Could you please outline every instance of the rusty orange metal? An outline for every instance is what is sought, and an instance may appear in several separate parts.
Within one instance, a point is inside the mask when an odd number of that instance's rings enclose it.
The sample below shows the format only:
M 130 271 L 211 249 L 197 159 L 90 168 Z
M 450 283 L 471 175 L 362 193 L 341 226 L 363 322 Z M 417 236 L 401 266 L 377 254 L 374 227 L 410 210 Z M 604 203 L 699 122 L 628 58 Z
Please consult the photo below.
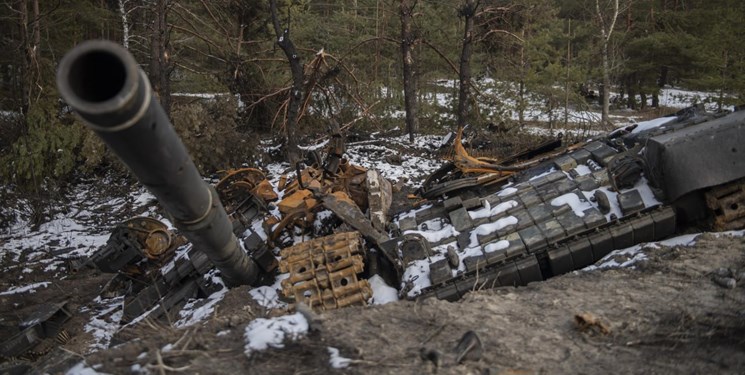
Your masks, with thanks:
M 281 282 L 283 294 L 297 302 L 302 302 L 316 311 L 321 311 L 340 308 L 352 305 L 365 305 L 372 296 L 372 290 L 368 280 L 360 280 L 357 275 L 364 271 L 364 252 L 361 235 L 357 232 L 344 232 L 315 239 L 284 249 L 280 253 L 282 258 L 279 263 L 280 271 L 284 273 L 290 273 L 289 277 Z
M 175 248 L 187 242 L 183 237 L 177 236 L 163 223 L 155 219 L 147 217 L 137 217 L 128 220 L 122 224 L 130 230 L 130 233 L 134 233 L 137 240 L 143 248 L 144 254 L 148 259 L 155 260 L 163 262 L 172 256 Z

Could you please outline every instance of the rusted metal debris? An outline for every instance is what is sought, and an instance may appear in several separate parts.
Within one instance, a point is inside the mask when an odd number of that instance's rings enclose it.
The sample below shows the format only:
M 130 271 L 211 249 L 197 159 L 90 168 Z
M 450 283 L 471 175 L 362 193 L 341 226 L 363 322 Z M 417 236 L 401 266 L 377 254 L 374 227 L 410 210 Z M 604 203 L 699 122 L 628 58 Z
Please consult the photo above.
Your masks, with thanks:
M 324 310 L 335 309 L 353 305 L 365 305 L 372 296 L 372 289 L 367 280 L 360 280 L 357 276 L 365 270 L 364 260 L 366 255 L 360 234 L 355 232 L 345 232 L 303 242 L 294 246 L 281 250 L 280 272 L 289 273 L 289 277 L 281 281 L 283 294 L 297 302 L 301 302 L 315 310 Z
M 132 276 L 145 274 L 154 268 L 158 268 L 167 262 L 173 257 L 175 249 L 186 243 L 186 238 L 177 235 L 164 224 L 156 219 L 145 217 L 136 217 L 123 222 L 115 227 L 106 245 L 89 259 L 88 263 L 94 265 L 103 272 L 110 273 L 122 272 Z

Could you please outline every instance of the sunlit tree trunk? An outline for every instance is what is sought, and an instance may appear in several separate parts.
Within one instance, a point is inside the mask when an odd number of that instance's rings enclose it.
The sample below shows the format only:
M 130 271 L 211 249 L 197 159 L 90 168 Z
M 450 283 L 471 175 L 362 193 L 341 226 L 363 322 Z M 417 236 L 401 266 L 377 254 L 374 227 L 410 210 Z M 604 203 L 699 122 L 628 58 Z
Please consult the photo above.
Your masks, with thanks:
M 118 8 L 122 22 L 122 44 L 125 48 L 129 48 L 129 27 L 128 13 L 125 7 L 126 0 L 118 0 Z

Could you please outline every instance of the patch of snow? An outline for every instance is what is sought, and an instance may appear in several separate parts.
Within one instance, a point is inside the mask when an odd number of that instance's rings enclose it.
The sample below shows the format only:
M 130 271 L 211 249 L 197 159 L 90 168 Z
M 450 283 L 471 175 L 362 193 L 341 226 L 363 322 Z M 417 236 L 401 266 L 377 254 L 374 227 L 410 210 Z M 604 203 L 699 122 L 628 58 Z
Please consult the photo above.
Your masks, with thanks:
M 489 217 L 495 216 L 515 207 L 519 204 L 516 201 L 512 200 L 500 203 L 495 208 L 491 208 L 488 200 L 483 200 L 484 205 L 482 208 L 467 212 L 472 220 Z
M 490 253 L 496 251 L 508 248 L 510 243 L 506 240 L 499 240 L 499 241 L 495 243 L 491 243 L 487 244 L 484 248 L 484 252 L 486 253 Z
M 100 350 L 107 349 L 114 334 L 119 330 L 121 319 L 123 315 L 123 307 L 124 297 L 122 296 L 110 299 L 103 299 L 99 296 L 93 302 L 100 306 L 99 313 L 93 316 L 89 322 L 85 325 L 84 330 L 92 335 L 94 339 L 89 348 L 89 352 Z
M 298 145 L 299 150 L 309 151 L 313 151 L 321 149 L 327 145 L 329 141 L 328 137 L 327 139 L 323 141 L 320 143 L 314 145 L 304 146 Z
M 534 176 L 529 179 L 528 181 L 532 181 L 540 178 L 555 172 L 555 168 L 553 167 L 548 170 L 544 172 Z
M 518 219 L 514 216 L 509 216 L 500 219 L 496 221 L 480 225 L 472 230 L 470 234 L 470 241 L 469 248 L 474 248 L 479 246 L 478 236 L 486 236 L 504 228 L 511 225 L 515 225 L 518 223 Z
M 577 217 L 584 217 L 584 211 L 588 209 L 593 208 L 593 206 L 590 202 L 586 200 L 582 201 L 578 195 L 574 193 L 567 193 L 552 200 L 551 203 L 552 206 L 557 207 L 564 205 L 569 205 Z
M 587 175 L 592 173 L 592 171 L 588 166 L 583 164 L 579 164 L 574 170 L 575 170 L 578 175 L 578 176 L 582 176 Z
M 189 300 L 184 306 L 179 313 L 180 318 L 174 325 L 178 328 L 188 327 L 205 319 L 213 312 L 216 305 L 223 300 L 228 291 L 228 290 L 221 278 L 217 277 L 216 274 L 217 270 L 214 269 L 204 275 L 204 278 L 209 280 L 214 284 L 220 285 L 223 288 L 213 293 L 204 299 Z
M 428 242 L 432 243 L 436 243 L 446 238 L 458 236 L 460 233 L 456 231 L 454 226 L 450 224 L 443 226 L 443 229 L 435 230 L 420 231 L 418 230 L 407 230 L 402 234 L 418 234 L 423 236 Z
M 219 337 L 228 335 L 230 332 L 230 330 L 222 330 L 224 331 L 220 331 L 215 335 Z
M 99 372 L 92 368 L 88 367 L 85 361 L 81 361 L 74 366 L 67 370 L 66 375 L 100 375 L 105 374 Z
M 414 297 L 420 294 L 422 289 L 431 286 L 431 282 L 429 277 L 430 271 L 429 264 L 445 258 L 445 255 L 441 254 L 437 254 L 426 259 L 413 261 L 407 265 L 402 278 L 402 285 L 404 288 L 407 284 L 411 286 L 407 293 L 408 297 Z M 435 247 L 432 251 L 436 251 Z
M 696 239 L 701 233 L 678 236 L 662 241 L 639 244 L 623 249 L 615 250 L 604 257 L 595 264 L 585 267 L 582 271 L 589 271 L 616 268 L 624 268 L 631 267 L 638 262 L 647 259 L 647 255 L 644 252 L 645 249 L 659 249 L 661 245 L 666 247 L 683 246 L 692 246 L 696 244 Z
M 429 230 L 434 231 L 438 231 L 444 228 L 447 224 L 440 218 L 434 218 L 436 219 L 431 219 L 424 222 L 418 225 L 418 229 L 422 231 L 425 231 Z
M 589 271 L 616 268 L 625 268 L 647 258 L 646 254 L 642 250 L 642 245 L 634 245 L 634 246 L 623 249 L 613 251 L 600 260 L 597 264 L 588 266 L 583 269 L 585 271 Z M 620 262 L 617 260 L 618 258 L 625 259 Z
M 677 117 L 663 117 L 647 121 L 639 122 L 636 127 L 633 129 L 631 133 L 638 133 L 660 127 L 664 125 L 677 120 Z
M 373 291 L 372 304 L 380 305 L 389 303 L 394 302 L 399 300 L 398 295 L 398 290 L 390 286 L 378 275 L 374 275 L 373 277 L 369 278 L 369 282 Z
M 256 319 L 247 325 L 245 329 L 244 338 L 246 342 L 244 349 L 244 353 L 249 357 L 255 352 L 264 350 L 270 347 L 277 348 L 283 348 L 285 339 L 296 340 L 307 333 L 309 326 L 307 321 L 301 313 L 295 313 L 295 314 L 272 318 L 267 319 L 263 318 Z
M 393 220 L 396 222 L 401 219 L 409 217 L 413 218 L 416 217 L 416 213 L 426 210 L 432 207 L 434 205 L 430 204 L 426 204 L 418 208 L 409 211 L 399 215 L 397 219 L 398 220 Z
M 662 204 L 654 195 L 650 187 L 646 178 L 642 177 L 637 183 L 634 188 L 638 190 L 642 198 L 643 204 L 644 202 L 645 207 L 650 207 Z
M 681 246 L 693 246 L 696 244 L 696 240 L 700 233 L 695 234 L 688 234 L 675 237 L 661 241 L 657 242 L 657 244 L 668 247 Z
M 268 309 L 280 309 L 286 307 L 286 303 L 282 302 L 279 297 L 279 292 L 281 289 L 281 281 L 289 277 L 290 273 L 284 273 L 277 276 L 273 285 L 269 286 L 262 286 L 251 289 L 249 293 L 254 300 L 260 305 Z
M 505 197 L 513 194 L 517 192 L 518 190 L 517 188 L 511 187 L 507 187 L 503 189 L 497 194 L 500 197 Z
M 25 293 L 35 293 L 37 288 L 46 288 L 51 282 L 39 282 L 37 283 L 31 284 L 23 286 L 16 287 L 12 287 L 7 290 L 3 292 L 0 292 L 0 296 Z
M 347 368 L 351 362 L 351 359 L 343 357 L 341 357 L 340 352 L 337 348 L 331 347 L 327 347 L 330 357 L 329 362 L 332 368 L 338 369 Z

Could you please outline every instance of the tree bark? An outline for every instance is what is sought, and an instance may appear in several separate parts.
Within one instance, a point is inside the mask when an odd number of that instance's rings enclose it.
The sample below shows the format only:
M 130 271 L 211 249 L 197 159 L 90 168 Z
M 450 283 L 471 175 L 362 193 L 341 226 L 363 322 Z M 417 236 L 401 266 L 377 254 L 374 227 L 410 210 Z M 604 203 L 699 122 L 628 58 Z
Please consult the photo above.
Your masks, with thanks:
M 468 108 L 469 92 L 471 76 L 470 63 L 473 47 L 473 31 L 475 11 L 478 5 L 472 0 L 465 0 L 465 2 L 461 7 L 459 12 L 465 21 L 460 62 L 459 79 L 459 97 L 457 113 L 457 124 L 459 128 L 465 126 L 468 114 Z
M 126 0 L 118 0 L 118 5 L 120 16 L 122 20 L 122 44 L 125 48 L 129 49 L 129 25 L 128 14 L 125 8 L 125 4 Z
M 297 125 L 299 112 L 303 97 L 303 87 L 304 73 L 296 48 L 290 38 L 290 32 L 289 27 L 282 29 L 279 22 L 276 0 L 270 0 L 270 9 L 272 21 L 277 40 L 277 45 L 284 51 L 289 63 L 293 82 L 290 92 L 285 129 L 286 153 L 287 160 L 293 165 L 300 160 L 300 151 L 298 147 Z
M 401 46 L 403 65 L 404 100 L 406 116 L 405 122 L 410 142 L 414 142 L 414 136 L 418 131 L 419 124 L 417 116 L 418 106 L 416 94 L 417 88 L 417 74 L 415 64 L 415 53 L 414 51 L 415 37 L 412 26 L 413 10 L 416 5 L 416 0 L 401 0 L 400 7 L 400 14 L 402 30 L 401 33 Z
M 619 13 L 619 0 L 612 0 L 612 12 L 609 24 L 606 24 L 606 20 L 600 7 L 600 0 L 596 0 L 596 13 L 600 26 L 602 39 L 601 44 L 602 70 L 602 82 L 604 89 L 602 95 L 602 111 L 601 120 L 603 125 L 610 124 L 609 117 L 610 80 L 610 56 L 609 47 L 610 41 Z
M 169 53 L 169 32 L 167 22 L 168 0 L 156 0 L 155 4 L 153 26 L 151 42 L 150 80 L 154 91 L 158 97 L 161 104 L 167 115 L 170 117 L 171 102 L 170 83 L 170 76 L 172 69 Z
M 22 49 L 21 78 L 21 114 L 27 114 L 32 102 L 41 92 L 41 83 L 39 82 L 41 74 L 41 70 L 39 58 L 40 54 L 39 48 L 41 40 L 40 19 L 40 9 L 38 0 L 32 0 L 31 17 L 30 19 L 27 0 L 20 0 L 18 8 L 19 18 L 19 25 Z M 29 33 L 29 26 L 33 29 Z

